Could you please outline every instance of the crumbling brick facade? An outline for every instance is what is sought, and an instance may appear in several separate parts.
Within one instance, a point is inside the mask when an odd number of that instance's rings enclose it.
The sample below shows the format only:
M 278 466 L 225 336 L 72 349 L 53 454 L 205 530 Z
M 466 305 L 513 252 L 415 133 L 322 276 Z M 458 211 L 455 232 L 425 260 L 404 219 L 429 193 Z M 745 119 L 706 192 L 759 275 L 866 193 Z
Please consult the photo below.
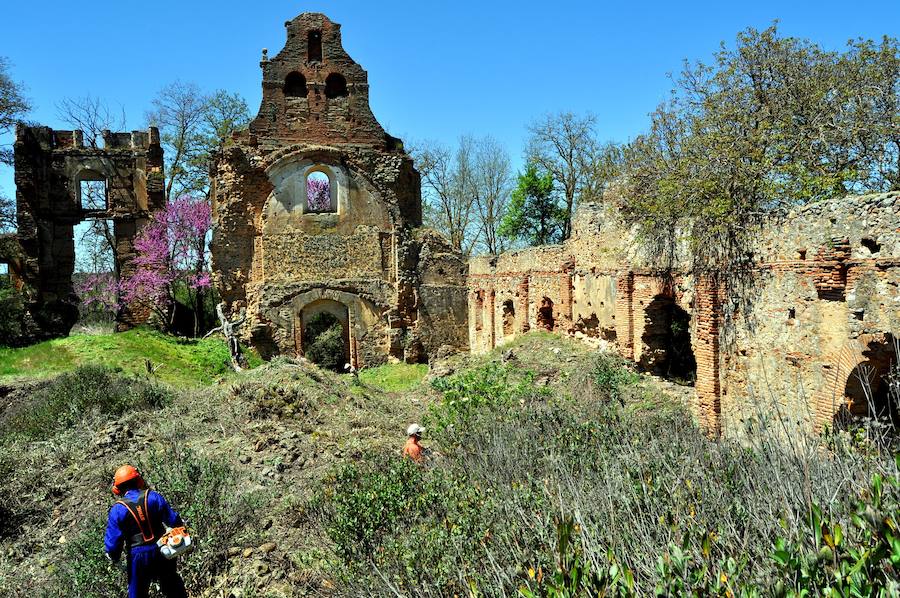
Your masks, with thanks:
M 738 299 L 718 281 L 652 269 L 634 236 L 615 210 L 588 203 L 577 210 L 572 238 L 562 245 L 535 248 L 471 261 L 469 278 L 470 344 L 473 351 L 485 351 L 516 334 L 538 327 L 605 343 L 649 371 L 660 369 L 695 385 L 693 411 L 708 432 L 740 435 L 761 420 L 779 417 L 791 429 L 816 431 L 830 425 L 845 412 L 864 413 L 866 408 L 857 380 L 861 371 L 873 374 L 871 391 L 876 395 L 883 390 L 883 376 L 897 357 L 894 343 L 900 332 L 900 193 L 841 198 L 804 207 L 767 225 L 752 252 L 756 264 L 748 274 L 753 281 Z M 515 305 L 515 327 L 504 326 L 502 307 Z M 497 296 L 494 305 L 482 299 Z
M 133 253 L 133 238 L 152 212 L 164 207 L 163 158 L 158 129 L 120 133 L 104 131 L 101 147 L 85 145 L 81 131 L 65 131 L 21 124 L 17 127 L 14 149 L 17 214 L 17 232 L 0 245 L 0 260 L 8 263 L 12 280 L 27 300 L 22 343 L 65 335 L 77 321 L 79 300 L 75 293 L 72 277 L 75 266 L 75 242 L 72 229 L 81 222 L 90 219 L 112 220 L 118 272 L 128 274 Z M 99 204 L 85 206 L 81 198 L 82 181 L 96 181 L 106 191 Z M 135 307 L 125 306 L 118 315 L 119 329 L 145 321 L 148 313 Z
M 367 73 L 342 48 L 340 26 L 319 13 L 305 13 L 286 23 L 287 40 L 283 49 L 271 59 L 264 49 L 261 64 L 263 97 L 258 116 L 218 155 L 214 169 L 212 196 L 215 225 L 212 244 L 214 278 L 223 299 L 232 311 L 247 309 L 246 339 L 265 356 L 304 353 L 304 329 L 310 318 L 325 310 L 343 324 L 349 362 L 357 367 L 375 365 L 392 357 L 414 361 L 426 360 L 446 344 L 455 349 L 467 349 L 465 263 L 438 234 L 421 229 L 422 211 L 419 176 L 399 139 L 388 136 L 369 109 Z M 315 205 L 309 196 L 308 177 L 328 177 L 329 205 Z

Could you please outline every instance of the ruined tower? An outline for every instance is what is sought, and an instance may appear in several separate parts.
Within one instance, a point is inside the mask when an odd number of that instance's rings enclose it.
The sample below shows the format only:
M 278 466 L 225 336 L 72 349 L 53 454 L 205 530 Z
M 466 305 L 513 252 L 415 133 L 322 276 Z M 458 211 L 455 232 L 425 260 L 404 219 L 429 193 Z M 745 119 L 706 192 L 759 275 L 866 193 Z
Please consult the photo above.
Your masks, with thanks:
M 212 197 L 215 225 L 212 246 L 214 276 L 222 298 L 233 311 L 246 308 L 250 323 L 247 340 L 267 356 L 280 353 L 303 354 L 309 340 L 305 332 L 313 319 L 325 314 L 342 324 L 346 361 L 356 366 L 375 365 L 392 357 L 414 361 L 424 360 L 445 345 L 461 349 L 467 348 L 465 262 L 435 233 L 421 229 L 422 213 L 419 176 L 399 139 L 387 135 L 370 110 L 367 74 L 342 48 L 340 26 L 319 13 L 305 13 L 286 23 L 287 39 L 284 47 L 275 57 L 262 56 L 262 100 L 258 116 L 219 153 L 214 169 Z
M 14 149 L 18 233 L 0 239 L 0 261 L 7 263 L 15 285 L 25 298 L 23 337 L 15 342 L 27 342 L 66 335 L 77 321 L 79 300 L 74 290 L 75 250 L 74 227 L 85 220 L 104 220 L 109 222 L 115 248 L 115 271 L 127 275 L 134 254 L 133 238 L 152 213 L 165 205 L 163 159 L 158 129 L 152 127 L 147 131 L 119 132 L 103 131 L 101 144 L 85 143 L 82 131 L 53 130 L 47 126 L 17 126 Z M 135 306 L 123 306 L 117 317 L 118 328 L 122 329 L 146 320 L 148 312 Z

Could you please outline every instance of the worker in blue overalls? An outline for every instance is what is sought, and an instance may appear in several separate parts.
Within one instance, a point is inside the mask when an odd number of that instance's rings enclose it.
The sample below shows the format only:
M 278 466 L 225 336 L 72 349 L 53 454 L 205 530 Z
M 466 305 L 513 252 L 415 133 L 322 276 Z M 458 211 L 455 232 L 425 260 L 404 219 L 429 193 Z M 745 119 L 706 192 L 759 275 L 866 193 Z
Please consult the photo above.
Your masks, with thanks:
M 107 556 L 114 563 L 119 561 L 123 548 L 127 546 L 127 565 L 129 598 L 143 598 L 148 597 L 150 582 L 157 581 L 162 592 L 167 598 L 187 598 L 184 583 L 176 570 L 176 561 L 163 557 L 156 542 L 165 532 L 165 526 L 176 527 L 183 525 L 181 518 L 160 494 L 148 489 L 140 473 L 132 465 L 123 465 L 116 470 L 111 491 L 120 498 L 110 509 L 105 537 L 105 548 Z

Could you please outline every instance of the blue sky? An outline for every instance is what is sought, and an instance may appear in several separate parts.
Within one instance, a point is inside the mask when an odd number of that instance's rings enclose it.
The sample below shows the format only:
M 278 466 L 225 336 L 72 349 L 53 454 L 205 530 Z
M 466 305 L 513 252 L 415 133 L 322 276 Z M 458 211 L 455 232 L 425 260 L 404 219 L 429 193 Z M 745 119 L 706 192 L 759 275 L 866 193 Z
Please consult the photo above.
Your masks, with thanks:
M 320 11 L 342 24 L 345 49 L 368 71 L 372 110 L 389 132 L 405 139 L 432 139 L 452 143 L 460 134 L 493 135 L 507 147 L 518 167 L 527 123 L 545 113 L 563 110 L 596 113 L 601 138 L 622 141 L 634 136 L 646 126 L 648 113 L 666 96 L 670 87 L 666 74 L 679 69 L 682 59 L 708 59 L 722 41 L 732 42 L 737 32 L 749 26 L 764 28 L 777 18 L 784 34 L 810 38 L 828 48 L 840 49 L 850 37 L 900 36 L 900 0 L 861 1 L 647 2 L 535 2 L 439 1 L 397 2 L 382 0 L 316 2 L 199 0 L 111 1 L 7 0 L 0 10 L 0 55 L 11 59 L 14 77 L 24 82 L 35 107 L 29 118 L 62 129 L 54 105 L 64 98 L 93 94 L 126 111 L 129 129 L 144 127 L 144 113 L 157 90 L 172 80 L 194 81 L 207 90 L 222 88 L 243 94 L 255 114 L 260 98 L 259 57 L 264 46 L 273 56 L 285 42 L 284 22 L 303 11 Z M 13 194 L 11 171 L 0 170 L 0 189 Z

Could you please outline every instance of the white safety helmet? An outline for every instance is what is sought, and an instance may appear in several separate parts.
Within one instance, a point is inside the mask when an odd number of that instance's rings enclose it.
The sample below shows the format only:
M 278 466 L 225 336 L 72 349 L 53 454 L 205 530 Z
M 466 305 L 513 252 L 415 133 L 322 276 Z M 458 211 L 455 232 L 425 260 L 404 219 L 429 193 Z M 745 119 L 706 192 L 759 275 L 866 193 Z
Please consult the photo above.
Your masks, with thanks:
M 412 423 L 407 429 L 407 436 L 418 435 L 425 431 L 424 427 L 420 426 L 416 423 Z

